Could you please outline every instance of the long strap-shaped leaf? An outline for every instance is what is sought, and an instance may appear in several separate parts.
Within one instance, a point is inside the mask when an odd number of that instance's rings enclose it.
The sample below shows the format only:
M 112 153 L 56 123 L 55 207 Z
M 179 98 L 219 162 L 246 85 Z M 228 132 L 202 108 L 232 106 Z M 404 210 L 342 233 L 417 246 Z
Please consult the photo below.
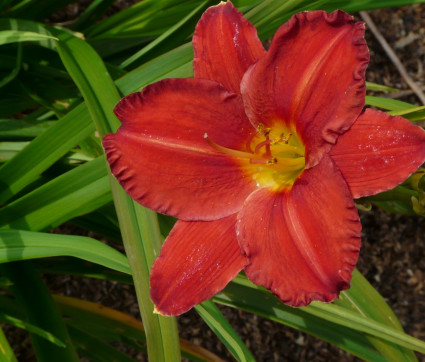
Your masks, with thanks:
M 64 362 L 77 362 L 78 358 L 77 354 L 71 341 L 65 324 L 48 290 L 41 278 L 39 277 L 29 261 L 22 261 L 13 263 L 1 264 L 0 269 L 3 275 L 9 279 L 12 283 L 10 289 L 16 299 L 24 308 L 29 322 L 37 327 L 49 332 L 66 344 L 66 348 L 60 347 L 35 333 L 30 333 L 31 339 L 37 356 L 37 360 L 41 362 L 59 361 Z
M 15 30 L 3 30 L 5 31 L 0 31 L 0 45 L 11 43 L 29 41 L 38 41 L 48 39 L 53 39 L 57 40 L 56 38 L 49 36 L 33 32 L 17 31 L 19 30 L 13 31 Z
M 2 329 L 0 327 L 0 358 L 2 361 L 13 362 L 17 362 L 17 359 L 5 335 Z
M 361 310 L 366 310 L 366 304 L 373 302 L 366 314 L 353 310 L 353 306 L 345 304 L 343 308 L 335 304 L 313 303 L 308 307 L 294 309 L 286 306 L 281 303 L 268 291 L 263 288 L 253 285 L 246 277 L 238 276 L 225 290 L 225 295 L 216 296 L 216 301 L 251 311 L 282 323 L 288 324 L 295 317 L 308 315 L 320 318 L 323 321 L 334 323 L 341 326 L 365 333 L 366 337 L 369 335 L 380 338 L 382 342 L 387 341 L 386 351 L 381 350 L 382 345 L 375 345 L 379 352 L 385 355 L 392 344 L 407 348 L 392 356 L 397 360 L 415 360 L 414 354 L 409 349 L 425 353 L 425 342 L 410 336 L 404 333 L 397 322 L 388 320 L 386 324 L 383 317 L 379 316 L 380 320 L 373 319 L 368 316 L 376 306 L 376 302 L 366 297 L 361 301 L 357 297 L 355 306 Z M 353 283 L 367 290 L 365 295 L 374 287 L 357 281 L 358 275 L 356 271 Z M 312 323 L 309 329 L 304 330 L 315 335 L 321 327 Z M 337 337 L 332 342 L 345 349 L 346 340 L 339 341 Z M 320 337 L 329 340 L 333 333 L 320 331 Z M 383 309 L 383 314 L 387 314 L 390 319 L 394 314 L 388 315 L 387 311 Z M 300 325 L 293 325 L 300 329 Z M 262 297 L 264 302 L 259 302 Z M 397 352 L 398 348 L 392 351 Z
M 211 300 L 208 300 L 195 307 L 197 312 L 220 339 L 230 352 L 238 361 L 245 362 L 249 362 L 256 361 L 246 346 L 217 307 Z
M 161 241 L 156 214 L 137 205 L 124 191 L 111 175 L 111 186 L 122 233 L 124 244 L 131 268 L 142 317 L 146 330 L 149 359 L 153 361 L 180 361 L 180 351 L 176 320 L 153 314 L 153 304 L 149 297 L 149 271 L 155 257 L 159 252 Z M 61 33 L 57 35 L 60 39 L 57 45 L 62 61 L 83 95 L 97 129 L 101 136 L 109 132 L 116 130 L 119 124 L 112 111 L 120 97 L 101 59 L 87 43 L 66 33 Z
M 382 297 L 370 284 L 356 268 L 353 273 L 350 289 L 341 293 L 340 297 L 334 304 L 341 306 L 346 310 L 357 313 L 361 316 L 380 323 L 384 326 L 389 326 L 397 332 L 401 332 L 405 335 L 401 324 L 394 313 Z M 369 340 L 379 351 L 383 355 L 390 360 L 407 360 L 416 361 L 414 353 L 393 343 L 391 344 L 383 342 L 382 339 L 371 334 L 367 336 Z M 334 308 L 333 313 L 338 314 Z M 423 346 L 423 342 L 419 341 Z M 347 325 L 350 325 L 348 321 Z
M 145 340 L 145 330 L 143 324 L 134 318 L 121 312 L 114 310 L 99 304 L 75 298 L 57 295 L 53 297 L 63 313 L 71 317 L 68 321 L 68 323 L 80 329 L 86 330 L 106 340 L 111 340 L 120 339 L 124 334 L 128 339 L 141 340 Z M 195 361 L 222 361 L 217 356 L 201 347 L 193 344 L 186 340 L 180 339 L 183 356 Z
M 127 259 L 123 254 L 103 243 L 97 240 L 88 237 L 68 235 L 45 233 L 17 230 L 0 230 L 0 263 L 39 258 L 62 256 L 70 256 L 75 257 L 95 263 L 111 269 L 125 273 L 130 274 L 130 270 Z
M 105 157 L 100 157 L 63 174 L 22 197 L 3 208 L 0 208 L 0 228 L 8 228 L 38 231 L 57 226 L 66 221 L 81 214 L 91 212 L 106 204 L 111 201 L 110 185 L 106 174 Z

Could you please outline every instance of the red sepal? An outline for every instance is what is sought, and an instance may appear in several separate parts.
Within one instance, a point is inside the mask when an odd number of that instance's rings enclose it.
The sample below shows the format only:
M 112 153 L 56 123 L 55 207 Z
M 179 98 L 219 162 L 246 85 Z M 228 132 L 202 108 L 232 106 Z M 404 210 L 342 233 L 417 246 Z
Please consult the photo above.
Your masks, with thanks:
M 349 130 L 339 138 L 336 145 L 332 148 L 330 155 L 340 170 L 347 183 L 354 198 L 367 196 L 391 189 L 401 183 L 425 161 L 425 134 L 424 130 L 399 116 L 391 116 L 386 113 L 367 108 Z
M 164 315 L 178 315 L 185 312 L 197 304 L 212 297 L 226 286 L 242 269 L 246 263 L 246 259 L 242 254 L 236 238 L 235 228 L 236 216 L 232 215 L 226 218 L 210 222 L 190 222 L 178 221 L 162 246 L 161 254 L 156 260 L 152 268 L 150 279 L 151 297 L 158 312 Z
M 112 172 L 129 195 L 141 204 L 158 212 L 167 214 L 186 220 L 213 220 L 230 215 L 240 210 L 246 197 L 256 188 L 255 181 L 243 170 L 235 159 L 218 151 L 207 142 L 205 135 L 222 146 L 234 149 L 245 149 L 247 139 L 255 131 L 245 115 L 240 97 L 227 91 L 219 84 L 213 81 L 196 79 L 169 79 L 158 82 L 147 87 L 140 93 L 134 93 L 122 99 L 115 108 L 115 112 L 122 122 L 122 126 L 116 134 L 109 134 L 104 137 L 103 144 Z

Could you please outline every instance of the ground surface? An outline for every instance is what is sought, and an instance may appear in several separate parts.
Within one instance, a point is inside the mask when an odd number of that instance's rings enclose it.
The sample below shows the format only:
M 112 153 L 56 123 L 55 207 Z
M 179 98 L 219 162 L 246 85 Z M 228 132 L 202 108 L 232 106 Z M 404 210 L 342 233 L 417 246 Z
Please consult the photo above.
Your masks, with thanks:
M 363 243 L 358 268 L 385 298 L 400 319 L 407 333 L 425 340 L 425 294 L 424 279 L 425 275 L 424 218 L 392 215 L 374 209 L 370 212 L 361 212 L 363 227 L 362 239 Z M 258 361 L 353 361 L 357 359 L 335 347 L 308 335 L 250 314 L 228 308 L 221 308 L 224 314 L 246 343 Z M 412 77 L 423 87 L 425 83 L 425 73 L 423 69 L 425 61 L 425 5 L 416 5 L 396 9 L 372 11 L 370 14 L 384 36 L 394 49 Z M 81 298 L 100 303 L 138 317 L 137 304 L 132 287 L 123 285 L 84 278 L 70 277 L 54 277 L 50 276 L 45 278 L 51 291 Z M 409 88 L 370 33 L 366 36 L 371 52 L 371 64 L 367 72 L 367 80 L 406 90 L 407 95 L 400 99 L 419 104 L 418 98 L 409 94 Z M 226 360 L 233 360 L 225 348 L 193 310 L 179 317 L 179 328 L 183 337 L 210 350 Z M 21 361 L 33 361 L 28 336 L 13 329 L 8 329 L 8 335 Z M 135 360 L 144 360 L 143 354 L 133 352 Z M 424 356 L 419 356 L 420 360 L 425 361 Z

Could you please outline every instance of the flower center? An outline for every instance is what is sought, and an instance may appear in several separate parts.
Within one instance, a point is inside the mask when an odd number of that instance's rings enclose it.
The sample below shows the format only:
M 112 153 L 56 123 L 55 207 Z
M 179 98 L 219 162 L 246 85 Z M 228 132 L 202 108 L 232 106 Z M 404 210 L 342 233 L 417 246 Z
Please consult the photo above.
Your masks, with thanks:
M 305 148 L 294 129 L 289 129 L 281 125 L 271 128 L 266 128 L 263 124 L 259 124 L 257 128 L 257 132 L 247 140 L 246 147 L 246 151 L 242 151 L 230 149 L 217 144 L 209 138 L 207 134 L 204 135 L 209 144 L 217 150 L 234 157 L 238 159 L 242 162 L 242 166 L 247 168 L 259 187 L 270 187 L 278 191 L 280 191 L 292 186 L 305 167 Z

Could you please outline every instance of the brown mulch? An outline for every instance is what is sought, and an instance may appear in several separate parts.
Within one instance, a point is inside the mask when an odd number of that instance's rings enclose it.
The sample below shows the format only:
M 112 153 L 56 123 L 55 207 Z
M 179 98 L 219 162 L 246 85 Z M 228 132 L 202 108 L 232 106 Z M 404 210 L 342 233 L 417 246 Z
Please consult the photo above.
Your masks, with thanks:
M 407 332 L 415 337 L 425 340 L 425 252 L 424 237 L 425 219 L 413 216 L 391 215 L 375 208 L 370 212 L 360 212 L 363 226 L 362 238 L 363 242 L 358 268 L 382 295 L 393 309 Z M 354 361 L 357 359 L 338 348 L 316 338 L 251 314 L 225 307 L 220 308 L 247 345 L 258 361 Z M 397 53 L 413 79 L 423 86 L 425 85 L 425 74 L 423 69 L 425 57 L 425 5 L 416 5 L 393 9 L 372 11 L 370 14 L 384 36 Z M 138 310 L 133 288 L 127 285 L 85 278 L 66 276 L 46 276 L 45 279 L 51 291 L 100 303 L 138 317 Z M 193 310 L 178 318 L 181 336 L 212 351 L 225 360 L 233 360 L 226 349 Z M 367 33 L 366 37 L 371 51 L 371 64 L 367 72 L 367 80 L 406 90 L 407 85 L 371 34 Z M 34 360 L 27 334 L 9 327 L 5 330 L 19 359 L 23 361 Z M 136 351 L 129 351 L 136 360 L 146 360 L 144 354 Z M 418 99 L 413 95 L 408 95 L 399 99 L 418 104 Z M 418 356 L 421 361 L 425 361 L 425 356 Z

